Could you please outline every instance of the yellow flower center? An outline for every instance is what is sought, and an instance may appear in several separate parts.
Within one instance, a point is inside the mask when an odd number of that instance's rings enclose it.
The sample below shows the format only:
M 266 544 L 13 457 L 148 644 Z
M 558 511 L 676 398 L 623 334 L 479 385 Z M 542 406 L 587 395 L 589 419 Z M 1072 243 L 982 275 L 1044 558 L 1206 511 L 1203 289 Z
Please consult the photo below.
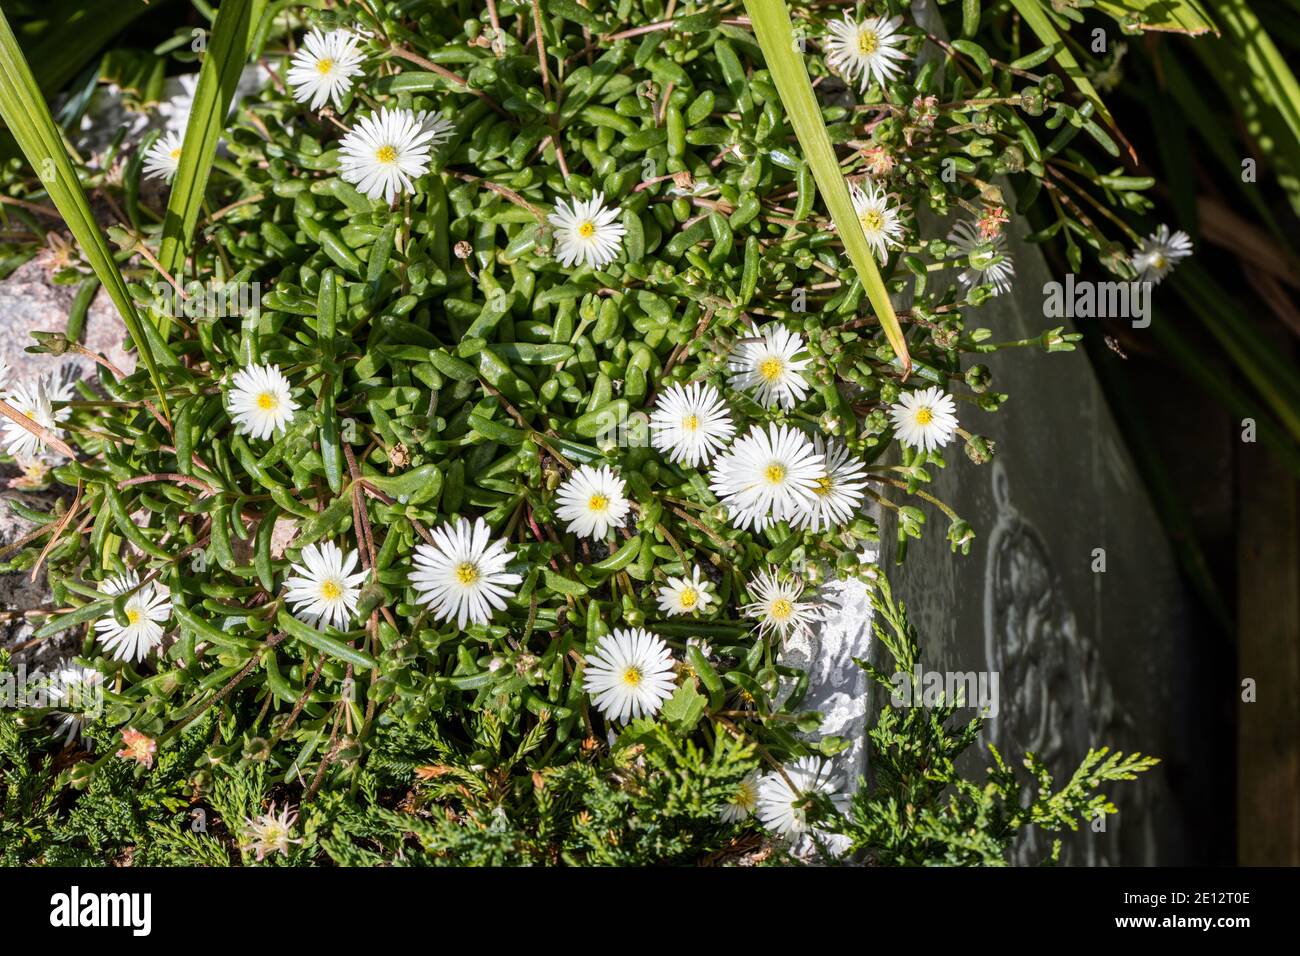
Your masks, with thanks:
M 323 75 L 330 73 L 334 67 L 334 61 L 329 58 L 324 58 L 317 61 L 316 69 Z
M 787 598 L 779 598 L 771 603 L 769 611 L 771 617 L 777 621 L 785 621 L 790 617 L 794 610 L 793 605 Z
M 916 424 L 923 426 L 931 423 L 933 419 L 933 413 L 931 409 L 927 407 L 918 408 L 915 414 L 915 420 Z
M 584 239 L 591 238 L 594 234 L 596 230 L 593 222 L 589 220 L 580 224 L 577 230 L 578 234 Z
M 142 615 L 141 615 L 140 611 L 134 608 L 130 608 L 126 610 L 125 615 L 130 625 L 136 625 L 140 620 Z
M 878 36 L 874 31 L 867 29 L 859 31 L 857 41 L 859 53 L 863 55 L 871 55 L 878 49 L 880 44 Z
M 765 479 L 771 484 L 775 485 L 783 482 L 786 476 L 786 469 L 780 464 L 773 463 L 768 466 L 764 473 Z
M 680 599 L 681 606 L 685 608 L 693 608 L 698 603 L 698 592 L 693 588 L 688 587 L 681 592 Z
M 760 375 L 769 382 L 774 381 L 780 377 L 784 370 L 784 363 L 779 357 L 769 357 L 761 362 L 758 369 Z
M 336 601 L 342 594 L 342 589 L 338 582 L 332 579 L 329 579 L 322 582 L 320 586 L 320 592 L 321 598 L 327 601 Z
M 869 233 L 879 232 L 883 226 L 884 222 L 884 217 L 878 210 L 870 210 L 861 214 L 860 221 L 865 231 Z
M 182 147 L 177 147 L 170 151 L 169 155 L 172 160 L 177 160 L 181 157 L 182 151 Z
M 682 428 L 687 431 L 693 432 L 698 430 L 699 426 L 698 416 L 692 414 L 685 417 L 682 422 Z
M 623 682 L 628 685 L 634 687 L 638 686 L 642 680 L 642 675 L 640 669 L 634 666 L 629 666 L 624 672 L 622 676 Z
M 455 571 L 457 579 L 462 585 L 470 585 L 476 582 L 480 578 L 480 573 L 476 565 L 470 562 L 466 562 L 459 565 Z
M 397 151 L 392 145 L 384 145 L 377 150 L 376 155 L 376 160 L 381 163 L 386 164 L 391 164 L 395 162 L 397 158 Z
M 263 392 L 257 396 L 257 404 L 258 408 L 264 411 L 273 411 L 279 408 L 280 402 L 277 396 L 271 392 Z
M 828 475 L 818 479 L 813 491 L 820 496 L 824 496 L 831 493 L 833 486 L 832 478 Z
M 1166 257 L 1162 254 L 1158 254 L 1154 257 L 1153 264 L 1156 269 L 1162 269 L 1166 267 L 1167 263 Z
M 757 795 L 751 784 L 747 781 L 742 781 L 738 786 L 734 797 L 732 803 L 739 808 L 748 810 L 756 806 L 757 800 Z
M 603 495 L 598 493 L 590 496 L 588 504 L 589 510 L 595 512 L 604 512 L 609 507 L 609 499 Z

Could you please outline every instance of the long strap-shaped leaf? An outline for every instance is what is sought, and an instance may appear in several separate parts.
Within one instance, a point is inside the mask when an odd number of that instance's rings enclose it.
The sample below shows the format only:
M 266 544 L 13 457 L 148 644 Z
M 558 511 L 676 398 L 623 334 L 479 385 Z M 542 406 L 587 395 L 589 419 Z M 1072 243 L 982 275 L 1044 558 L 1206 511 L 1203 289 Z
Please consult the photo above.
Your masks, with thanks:
M 186 250 L 198 220 L 217 147 L 257 26 L 265 6 L 265 0 L 224 0 L 218 11 L 200 71 L 183 143 L 179 167 L 171 185 L 159 258 L 162 268 L 174 276 L 184 263 Z
M 1178 32 L 1190 35 L 1201 35 L 1208 32 L 1219 33 L 1208 12 L 1199 0 L 1098 0 L 1097 6 L 1118 21 L 1137 16 L 1143 17 L 1138 27 L 1144 31 Z
M 12 133 L 28 162 L 44 181 L 51 199 L 67 224 L 87 260 L 106 289 L 122 317 L 133 342 L 148 370 L 164 413 L 169 414 L 156 361 L 127 287 L 103 233 L 98 226 L 57 127 L 4 14 L 0 10 L 0 117 Z
M 911 372 L 911 358 L 886 288 L 853 206 L 847 185 L 839 166 L 804 64 L 797 51 L 790 16 L 783 0 L 744 0 L 754 31 L 792 126 L 847 252 L 890 343 L 901 362 L 904 376 Z
M 1244 0 L 1214 0 L 1215 12 L 1223 23 L 1226 34 L 1235 45 L 1251 72 L 1255 87 L 1263 99 L 1274 107 L 1289 129 L 1293 141 L 1300 140 L 1300 85 L 1286 60 L 1266 31 L 1262 23 Z M 1278 130 L 1278 137 L 1286 135 Z

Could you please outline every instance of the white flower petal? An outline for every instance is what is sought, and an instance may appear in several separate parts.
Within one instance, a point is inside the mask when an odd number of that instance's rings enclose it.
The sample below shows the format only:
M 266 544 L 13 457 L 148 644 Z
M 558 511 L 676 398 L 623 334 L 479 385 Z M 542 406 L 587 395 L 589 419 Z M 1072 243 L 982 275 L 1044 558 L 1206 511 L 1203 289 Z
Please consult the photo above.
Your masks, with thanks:
M 327 101 L 332 100 L 336 109 L 342 109 L 342 97 L 352 88 L 352 77 L 362 74 L 364 56 L 356 49 L 360 36 L 345 30 L 335 30 L 325 34 L 314 28 L 304 39 L 304 44 L 293 56 L 286 78 L 298 102 L 309 102 L 311 110 L 319 110 Z
M 428 605 L 437 620 L 455 620 L 457 627 L 463 629 L 470 624 L 483 625 L 489 623 L 494 612 L 505 609 L 507 599 L 516 595 L 522 576 L 505 570 L 514 553 L 506 550 L 505 540 L 490 541 L 490 528 L 482 518 L 476 518 L 473 524 L 461 517 L 454 526 L 444 525 L 431 530 L 432 544 L 417 545 L 410 581 L 417 594 L 417 602 Z
M 561 199 L 547 218 L 554 230 L 555 256 L 566 268 L 578 264 L 598 269 L 610 264 L 618 255 L 626 229 L 617 221 L 618 209 L 604 207 L 604 194 L 597 192 L 591 200 L 581 201 L 573 197 L 568 200 Z
M 230 392 L 227 399 L 227 409 L 238 431 L 260 439 L 269 439 L 277 432 L 285 433 L 298 407 L 293 400 L 290 384 L 276 365 L 254 365 L 241 369 L 234 375 Z
M 673 693 L 676 685 L 675 665 L 670 650 L 661 638 L 641 628 L 615 630 L 599 639 L 596 648 L 586 655 L 584 663 L 584 690 L 592 695 L 593 703 L 608 720 L 623 722 L 644 716 L 653 716 Z
M 631 506 L 624 492 L 625 483 L 610 466 L 602 466 L 598 469 L 587 465 L 580 465 L 556 491 L 556 516 L 567 523 L 566 530 L 583 537 L 604 540 L 613 528 L 623 527 Z
M 935 386 L 923 390 L 903 392 L 900 396 L 898 402 L 890 408 L 889 415 L 893 421 L 897 437 L 905 446 L 928 452 L 945 445 L 952 439 L 958 426 L 953 399 L 940 388 Z
M 730 375 L 729 384 L 735 389 L 755 392 L 756 400 L 765 407 L 779 405 L 789 410 L 803 400 L 808 392 L 808 385 L 801 372 L 811 364 L 811 359 L 796 357 L 805 353 L 805 343 L 801 336 L 791 332 L 779 323 L 770 323 L 757 332 L 757 337 L 740 341 L 733 350 L 729 362 Z

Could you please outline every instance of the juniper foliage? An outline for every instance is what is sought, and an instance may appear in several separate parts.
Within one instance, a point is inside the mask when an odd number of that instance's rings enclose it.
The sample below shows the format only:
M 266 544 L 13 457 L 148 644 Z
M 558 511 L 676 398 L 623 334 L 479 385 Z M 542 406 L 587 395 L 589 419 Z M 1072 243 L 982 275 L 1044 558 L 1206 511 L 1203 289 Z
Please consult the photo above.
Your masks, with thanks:
M 982 782 L 964 776 L 956 761 L 978 742 L 985 720 L 980 715 L 959 721 L 964 702 L 943 699 L 936 705 L 902 706 L 901 701 L 924 701 L 914 676 L 921 657 L 919 640 L 901 602 L 895 600 L 887 581 L 881 576 L 872 595 L 875 635 L 894 665 L 889 672 L 865 660 L 857 661 L 887 698 L 868 734 L 871 784 L 856 793 L 843 832 L 866 860 L 878 865 L 1004 865 L 1017 838 L 1031 826 L 1054 834 L 1118 811 L 1098 789 L 1102 784 L 1130 780 L 1159 763 L 1157 758 L 1090 748 L 1078 768 L 1058 787 L 1050 770 L 1034 753 L 1025 754 L 1021 763 L 1027 774 L 1016 771 L 990 743 L 986 780 Z M 1053 839 L 1047 862 L 1057 862 L 1061 851 L 1061 839 Z M 898 693 L 900 676 L 907 680 L 912 693 Z
M 667 721 L 636 720 L 608 750 L 593 740 L 579 759 L 549 766 L 539 749 L 546 736 L 544 724 L 519 737 L 489 709 L 474 715 L 431 717 L 415 728 L 396 722 L 380 728 L 366 760 L 348 788 L 323 791 L 300 808 L 301 842 L 266 860 L 267 865 L 763 865 L 800 863 L 786 845 L 719 819 L 718 810 L 745 776 L 772 758 L 752 741 L 739 741 L 725 721 L 710 724 L 705 745 L 679 735 Z M 878 865 L 1007 865 L 1016 839 L 1032 828 L 1056 835 L 1117 811 L 1100 787 L 1130 779 L 1158 764 L 1157 758 L 1093 748 L 1061 786 L 1038 756 L 1025 754 L 1020 773 L 991 745 L 982 781 L 962 772 L 957 759 L 978 741 L 983 719 L 956 720 L 959 702 L 905 707 L 895 695 L 897 674 L 911 675 L 922 655 L 918 636 L 884 578 L 877 576 L 872 596 L 875 635 L 893 670 L 859 660 L 877 686 L 880 703 L 868 732 L 869 771 L 843 815 L 825 798 L 809 797 L 807 805 L 824 851 L 831 833 L 848 838 L 847 854 L 820 853 L 818 861 Z M 70 748 L 52 757 L 11 711 L 0 711 L 0 856 L 5 865 L 93 865 L 130 861 L 139 865 L 235 865 L 250 863 L 245 823 L 294 790 L 259 760 L 212 765 L 203 747 L 212 736 L 229 746 L 240 743 L 239 720 L 208 717 L 192 726 L 147 775 L 125 761 L 110 762 L 82 792 L 72 787 L 70 762 L 90 758 Z M 100 721 L 87 729 L 96 745 L 111 745 L 115 738 Z M 1058 862 L 1062 843 L 1056 838 L 1044 863 Z

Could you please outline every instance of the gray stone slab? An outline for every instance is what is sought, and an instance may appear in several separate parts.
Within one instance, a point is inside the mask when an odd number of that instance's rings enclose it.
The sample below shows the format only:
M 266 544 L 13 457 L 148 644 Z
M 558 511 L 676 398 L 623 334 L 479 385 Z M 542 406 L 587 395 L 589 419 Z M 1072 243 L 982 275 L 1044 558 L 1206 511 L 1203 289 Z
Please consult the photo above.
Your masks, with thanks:
M 1167 762 L 1134 781 L 1106 788 L 1120 810 L 1099 834 L 1086 829 L 1066 842 L 1065 860 L 1079 865 L 1174 863 L 1190 852 L 1185 843 L 1192 828 L 1173 789 L 1171 771 L 1194 761 L 1194 747 L 1175 717 L 1195 695 L 1183 658 L 1189 645 L 1189 608 L 1174 557 L 1083 351 L 1048 355 L 1017 348 L 987 357 L 996 390 L 1012 396 L 996 415 L 962 402 L 958 409 L 963 427 L 997 441 L 993 463 L 974 467 L 957 443 L 945 449 L 948 464 L 930 489 L 975 526 L 978 537 L 969 556 L 952 555 L 943 537 L 947 519 L 934 512 L 924 541 L 912 542 L 904 565 L 893 567 L 892 543 L 884 547 L 883 564 L 920 632 L 928 670 L 998 672 L 1001 710 L 983 736 L 1011 761 L 1032 750 L 1059 776 L 1068 774 L 1094 743 L 1159 755 Z M 968 324 L 991 328 L 997 341 L 1035 336 L 1067 320 L 1044 318 L 1042 288 L 1052 278 L 1038 249 L 1024 243 L 1025 224 L 1017 219 L 1008 233 L 1017 273 L 1014 291 L 968 313 Z M 1028 840 L 1016 852 L 1021 863 L 1041 859 L 1047 841 Z M 1105 572 L 1093 571 L 1097 548 L 1104 550 Z M 986 763 L 984 755 L 971 755 L 969 768 Z M 894 523 L 886 521 L 886 542 L 893 541 Z

